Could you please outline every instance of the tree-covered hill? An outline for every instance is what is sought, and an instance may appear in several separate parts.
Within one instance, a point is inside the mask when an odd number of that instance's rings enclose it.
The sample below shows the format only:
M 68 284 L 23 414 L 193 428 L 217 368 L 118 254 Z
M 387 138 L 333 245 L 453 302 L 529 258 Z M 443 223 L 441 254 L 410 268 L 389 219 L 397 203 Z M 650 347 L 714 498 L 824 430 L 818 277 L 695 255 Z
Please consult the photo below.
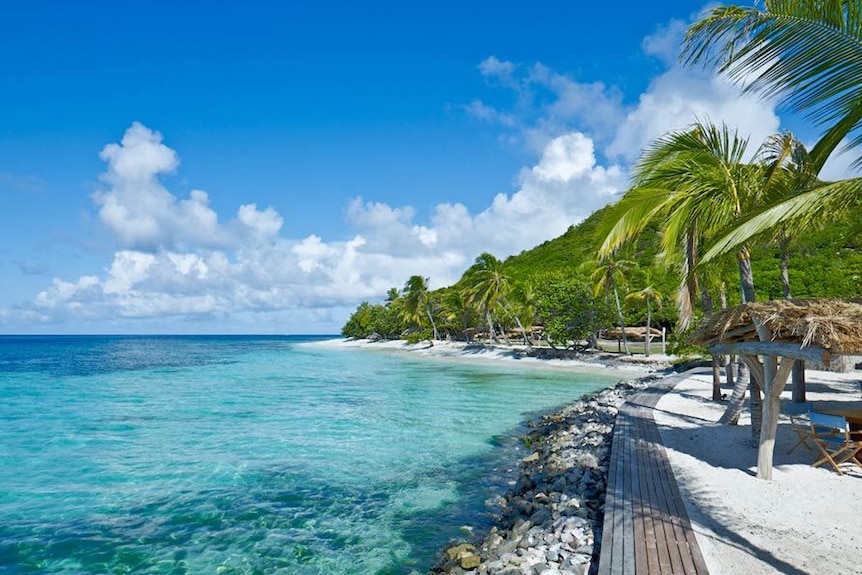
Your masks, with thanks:
M 408 333 L 413 340 L 428 337 L 435 331 L 460 340 L 476 336 L 508 338 L 533 330 L 533 326 L 556 326 L 558 342 L 567 335 L 574 339 L 594 330 L 618 326 L 609 291 L 593 292 L 598 283 L 595 267 L 596 255 L 608 230 L 603 226 L 608 207 L 595 213 L 560 236 L 500 262 L 490 254 L 482 254 L 455 285 L 429 292 L 423 277 L 405 278 L 404 289 L 391 288 L 383 304 L 362 303 L 343 330 L 345 335 L 361 337 L 374 333 L 386 338 Z M 789 272 L 792 297 L 862 297 L 862 249 L 853 239 L 855 230 L 862 229 L 862 215 L 852 214 L 820 228 L 807 231 L 790 244 Z M 633 295 L 647 290 L 661 297 L 652 300 L 649 310 L 651 325 L 674 329 L 678 322 L 676 297 L 681 277 L 679 267 L 660 262 L 660 224 L 652 223 L 617 254 L 626 271 L 617 278 L 617 290 L 626 325 L 645 325 L 648 313 L 642 297 Z M 781 254 L 777 244 L 764 241 L 753 245 L 751 255 L 757 299 L 775 299 L 783 297 L 779 266 Z M 740 303 L 737 263 L 732 255 L 711 264 L 706 287 L 716 307 Z M 577 315 L 591 318 L 584 323 Z

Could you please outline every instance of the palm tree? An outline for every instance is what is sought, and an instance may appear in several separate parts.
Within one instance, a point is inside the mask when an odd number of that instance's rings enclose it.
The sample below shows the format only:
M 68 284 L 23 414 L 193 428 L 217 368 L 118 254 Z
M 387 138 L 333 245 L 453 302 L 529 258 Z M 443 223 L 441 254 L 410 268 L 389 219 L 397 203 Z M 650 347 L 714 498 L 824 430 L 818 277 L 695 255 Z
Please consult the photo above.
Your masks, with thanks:
M 817 171 L 805 146 L 789 131 L 769 137 L 761 147 L 759 154 L 760 160 L 766 166 L 765 181 L 766 194 L 768 203 L 775 204 L 814 187 L 819 184 L 817 177 Z M 784 299 L 791 299 L 791 291 L 789 277 L 789 246 L 793 239 L 804 231 L 803 227 L 783 223 L 777 225 L 771 241 L 778 245 L 780 252 L 780 274 Z
M 683 48 L 683 57 L 687 63 L 714 66 L 745 86 L 746 90 L 766 96 L 776 96 L 793 110 L 805 113 L 826 131 L 810 152 L 811 173 L 818 174 L 829 156 L 847 135 L 852 135 L 846 148 L 855 148 L 862 142 L 862 0 L 764 0 L 763 8 L 728 6 L 716 8 L 688 30 Z M 825 221 L 859 203 L 862 198 L 862 179 L 855 178 L 838 182 L 820 182 L 753 216 L 721 238 L 705 256 L 705 260 L 741 245 L 752 237 L 780 224 L 798 225 L 812 222 Z
M 516 322 L 522 334 L 522 338 L 526 346 L 532 347 L 532 343 L 527 334 L 527 328 L 531 331 L 537 314 L 537 297 L 531 283 L 527 282 L 516 285 L 513 289 L 508 300 L 503 302 L 504 307 Z
M 403 313 L 406 320 L 414 323 L 420 327 L 424 324 L 424 317 L 427 317 L 433 329 L 433 336 L 435 340 L 439 340 L 439 334 L 431 310 L 431 298 L 428 286 L 428 279 L 418 275 L 414 275 L 408 279 L 403 290 L 404 297 L 403 302 Z
M 669 133 L 655 141 L 644 153 L 633 171 L 633 186 L 618 203 L 607 211 L 606 237 L 599 251 L 600 256 L 608 253 L 640 234 L 651 220 L 662 221 L 662 256 L 665 261 L 676 265 L 682 270 L 680 286 L 677 297 L 681 328 L 686 329 L 693 315 L 693 299 L 699 290 L 703 313 L 711 313 L 713 304 L 708 288 L 702 277 L 704 270 L 699 257 L 703 244 L 716 235 L 728 229 L 763 201 L 762 166 L 744 163 L 747 141 L 725 126 L 698 123 L 688 130 Z M 743 301 L 755 301 L 754 281 L 748 245 L 742 244 L 735 249 Z M 713 399 L 721 399 L 719 358 L 713 355 Z
M 476 312 L 475 308 L 470 302 L 469 291 L 466 289 L 460 289 L 455 285 L 444 292 L 442 300 L 442 312 L 444 319 L 448 322 L 457 323 L 460 330 L 466 342 L 471 343 L 470 327 Z
M 511 290 L 510 278 L 503 272 L 503 263 L 490 253 L 484 252 L 477 257 L 474 264 L 466 274 L 469 278 L 470 302 L 476 304 L 482 311 L 487 323 L 490 337 L 497 342 L 492 314 L 497 308 L 505 306 L 505 301 Z M 504 329 L 500 329 L 506 344 L 510 343 Z M 521 320 L 515 318 L 519 325 Z
M 618 315 L 618 321 L 626 355 L 631 355 L 625 330 L 625 324 L 617 288 L 625 283 L 625 274 L 637 265 L 633 261 L 618 259 L 613 253 L 608 256 L 586 264 L 593 268 L 590 279 L 594 287 L 594 295 L 598 296 L 602 292 L 613 295 Z
M 626 299 L 646 303 L 647 311 L 645 346 L 645 356 L 650 357 L 651 327 L 651 306 L 653 302 L 660 306 L 662 302 L 662 294 L 647 280 L 648 285 L 644 288 L 636 292 L 631 293 L 626 296 Z
M 657 219 L 663 222 L 662 246 L 666 260 L 680 262 L 684 275 L 681 287 L 681 319 L 684 327 L 690 317 L 686 311 L 697 288 L 696 269 L 700 261 L 698 255 L 703 243 L 741 219 L 762 201 L 759 166 L 743 163 L 748 142 L 726 126 L 719 127 L 709 123 L 694 125 L 690 130 L 669 133 L 655 141 L 645 152 L 633 171 L 633 186 L 618 203 L 608 211 L 608 232 L 598 254 L 604 256 L 641 233 L 650 221 Z M 749 248 L 742 244 L 737 250 L 737 260 L 744 301 L 755 301 L 754 283 Z M 701 285 L 701 299 L 706 307 L 712 307 L 708 295 Z

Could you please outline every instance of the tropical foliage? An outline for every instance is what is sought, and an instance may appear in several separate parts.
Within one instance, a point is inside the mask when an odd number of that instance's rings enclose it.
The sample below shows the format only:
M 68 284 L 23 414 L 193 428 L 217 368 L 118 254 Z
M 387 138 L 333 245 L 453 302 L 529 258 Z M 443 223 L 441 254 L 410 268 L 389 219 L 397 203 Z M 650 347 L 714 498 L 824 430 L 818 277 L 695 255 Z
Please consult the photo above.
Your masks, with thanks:
M 698 315 L 741 301 L 796 297 L 862 296 L 862 256 L 856 241 L 861 229 L 862 177 L 830 183 L 818 177 L 826 161 L 841 143 L 856 150 L 862 142 L 862 0 L 764 0 L 761 7 L 718 7 L 688 30 L 682 56 L 690 64 L 708 64 L 744 84 L 746 90 L 779 99 L 790 108 L 806 112 L 824 131 L 821 139 L 809 150 L 789 132 L 766 139 L 755 153 L 747 152 L 749 143 L 727 127 L 704 123 L 660 137 L 646 149 L 633 171 L 632 186 L 616 204 L 606 207 L 559 237 L 504 261 L 482 253 L 456 284 L 432 292 L 425 277 L 412 276 L 401 292 L 393 288 L 384 304 L 362 303 L 345 326 L 344 335 L 391 337 L 408 334 L 414 337 L 498 340 L 516 334 L 529 346 L 541 335 L 552 345 L 590 345 L 602 329 L 645 323 L 684 330 Z M 668 303 L 669 295 L 676 292 L 676 306 Z

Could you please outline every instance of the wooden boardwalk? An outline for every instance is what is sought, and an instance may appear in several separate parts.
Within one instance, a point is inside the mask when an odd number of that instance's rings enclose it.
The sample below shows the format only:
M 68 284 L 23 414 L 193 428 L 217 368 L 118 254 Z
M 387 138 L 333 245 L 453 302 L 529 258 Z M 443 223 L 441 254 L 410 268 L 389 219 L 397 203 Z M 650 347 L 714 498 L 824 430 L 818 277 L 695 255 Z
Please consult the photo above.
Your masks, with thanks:
M 676 380 L 640 391 L 621 406 L 615 426 L 608 477 L 600 560 L 598 574 L 602 575 L 707 574 L 707 568 L 697 543 L 653 416 L 653 411 L 660 396 L 674 386 Z

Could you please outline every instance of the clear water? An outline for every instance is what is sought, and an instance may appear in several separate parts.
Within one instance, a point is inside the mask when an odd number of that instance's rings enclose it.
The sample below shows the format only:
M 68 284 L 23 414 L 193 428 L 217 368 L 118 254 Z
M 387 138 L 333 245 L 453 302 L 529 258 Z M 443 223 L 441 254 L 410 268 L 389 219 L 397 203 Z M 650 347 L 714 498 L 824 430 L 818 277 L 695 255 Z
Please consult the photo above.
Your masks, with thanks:
M 391 574 L 427 571 L 443 544 L 459 535 L 459 526 L 489 521 L 486 499 L 503 490 L 516 457 L 518 425 L 531 413 L 555 407 L 617 380 L 616 375 L 520 369 L 516 364 L 485 366 L 309 345 L 300 337 L 20 337 L 0 336 L 0 573 L 179 573 Z

